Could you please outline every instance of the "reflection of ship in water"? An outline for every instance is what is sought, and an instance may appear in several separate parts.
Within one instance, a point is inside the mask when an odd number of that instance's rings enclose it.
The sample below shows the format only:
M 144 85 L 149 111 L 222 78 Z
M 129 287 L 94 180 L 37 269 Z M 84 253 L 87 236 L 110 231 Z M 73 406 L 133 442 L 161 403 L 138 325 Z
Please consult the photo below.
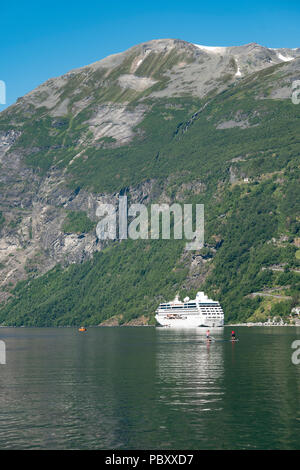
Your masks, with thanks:
M 186 407 L 196 406 L 203 410 L 220 409 L 224 391 L 222 385 L 224 372 L 223 349 L 224 343 L 220 342 L 210 343 L 205 341 L 205 328 L 197 328 L 189 330 L 183 329 L 157 329 L 157 365 L 158 383 L 160 383 L 160 400 L 167 405 L 182 406 Z M 220 335 L 220 339 L 223 338 L 223 328 L 216 328 L 215 331 L 211 330 L 211 334 Z

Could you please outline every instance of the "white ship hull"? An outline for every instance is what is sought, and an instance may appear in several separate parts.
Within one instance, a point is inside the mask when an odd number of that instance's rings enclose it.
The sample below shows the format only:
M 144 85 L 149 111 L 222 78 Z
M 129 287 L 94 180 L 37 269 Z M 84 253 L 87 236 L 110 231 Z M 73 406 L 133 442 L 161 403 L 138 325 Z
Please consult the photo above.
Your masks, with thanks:
M 214 327 L 220 327 L 224 326 L 224 319 L 206 318 L 201 315 L 187 315 L 189 316 L 182 315 L 181 318 L 171 318 L 158 314 L 155 317 L 158 324 L 162 326 L 174 327 L 179 328 L 187 328 L 200 327 L 200 326 L 213 328 Z

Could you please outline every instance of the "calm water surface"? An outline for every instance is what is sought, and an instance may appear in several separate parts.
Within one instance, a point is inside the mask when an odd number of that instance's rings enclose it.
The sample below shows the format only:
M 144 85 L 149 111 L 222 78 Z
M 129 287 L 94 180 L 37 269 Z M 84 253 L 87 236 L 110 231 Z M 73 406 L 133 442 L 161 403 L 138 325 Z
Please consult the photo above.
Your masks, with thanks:
M 236 328 L 240 342 L 233 344 L 223 340 L 206 345 L 203 329 L 177 330 L 154 328 L 90 328 L 86 334 L 73 329 L 0 329 L 0 339 L 5 340 L 7 352 L 7 365 L 0 365 L 0 449 L 247 449 L 300 449 L 300 366 L 293 365 L 291 343 L 300 336 L 300 329 L 286 327 Z M 214 338 L 221 340 L 229 337 L 230 329 L 224 328 L 214 332 Z

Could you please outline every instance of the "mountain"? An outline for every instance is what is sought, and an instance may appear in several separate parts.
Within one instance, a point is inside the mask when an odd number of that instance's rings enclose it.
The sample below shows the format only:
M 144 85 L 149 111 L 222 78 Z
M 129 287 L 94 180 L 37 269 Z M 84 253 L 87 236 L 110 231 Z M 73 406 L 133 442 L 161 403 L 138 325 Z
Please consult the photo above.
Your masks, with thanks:
M 300 49 L 269 49 L 253 43 L 238 47 L 208 47 L 172 39 L 150 41 L 48 81 L 26 95 L 0 114 L 0 323 L 10 325 L 60 325 L 152 321 L 156 304 L 178 292 L 191 295 L 201 288 L 222 302 L 227 321 L 264 318 L 268 315 L 286 315 L 298 301 L 299 287 L 300 228 L 299 211 L 299 128 L 300 107 L 291 102 L 292 82 L 300 78 Z M 185 252 L 183 241 L 147 240 L 106 243 L 97 239 L 95 228 L 97 223 L 96 210 L 100 202 L 117 203 L 119 196 L 125 193 L 131 202 L 154 203 L 191 202 L 205 204 L 205 247 L 197 252 Z

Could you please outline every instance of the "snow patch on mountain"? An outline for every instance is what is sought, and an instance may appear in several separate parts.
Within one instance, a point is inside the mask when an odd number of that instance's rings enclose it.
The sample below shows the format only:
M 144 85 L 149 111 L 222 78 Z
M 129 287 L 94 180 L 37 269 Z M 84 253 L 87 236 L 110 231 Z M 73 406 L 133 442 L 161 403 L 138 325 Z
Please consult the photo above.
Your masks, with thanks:
M 288 57 L 283 56 L 281 53 L 277 52 L 277 57 L 281 60 L 285 62 L 287 62 L 295 59 L 293 58 L 295 57 L 286 56 Z
M 209 52 L 217 54 L 225 54 L 227 49 L 227 47 L 223 47 L 205 46 L 196 44 L 192 44 L 196 47 L 207 52 Z

